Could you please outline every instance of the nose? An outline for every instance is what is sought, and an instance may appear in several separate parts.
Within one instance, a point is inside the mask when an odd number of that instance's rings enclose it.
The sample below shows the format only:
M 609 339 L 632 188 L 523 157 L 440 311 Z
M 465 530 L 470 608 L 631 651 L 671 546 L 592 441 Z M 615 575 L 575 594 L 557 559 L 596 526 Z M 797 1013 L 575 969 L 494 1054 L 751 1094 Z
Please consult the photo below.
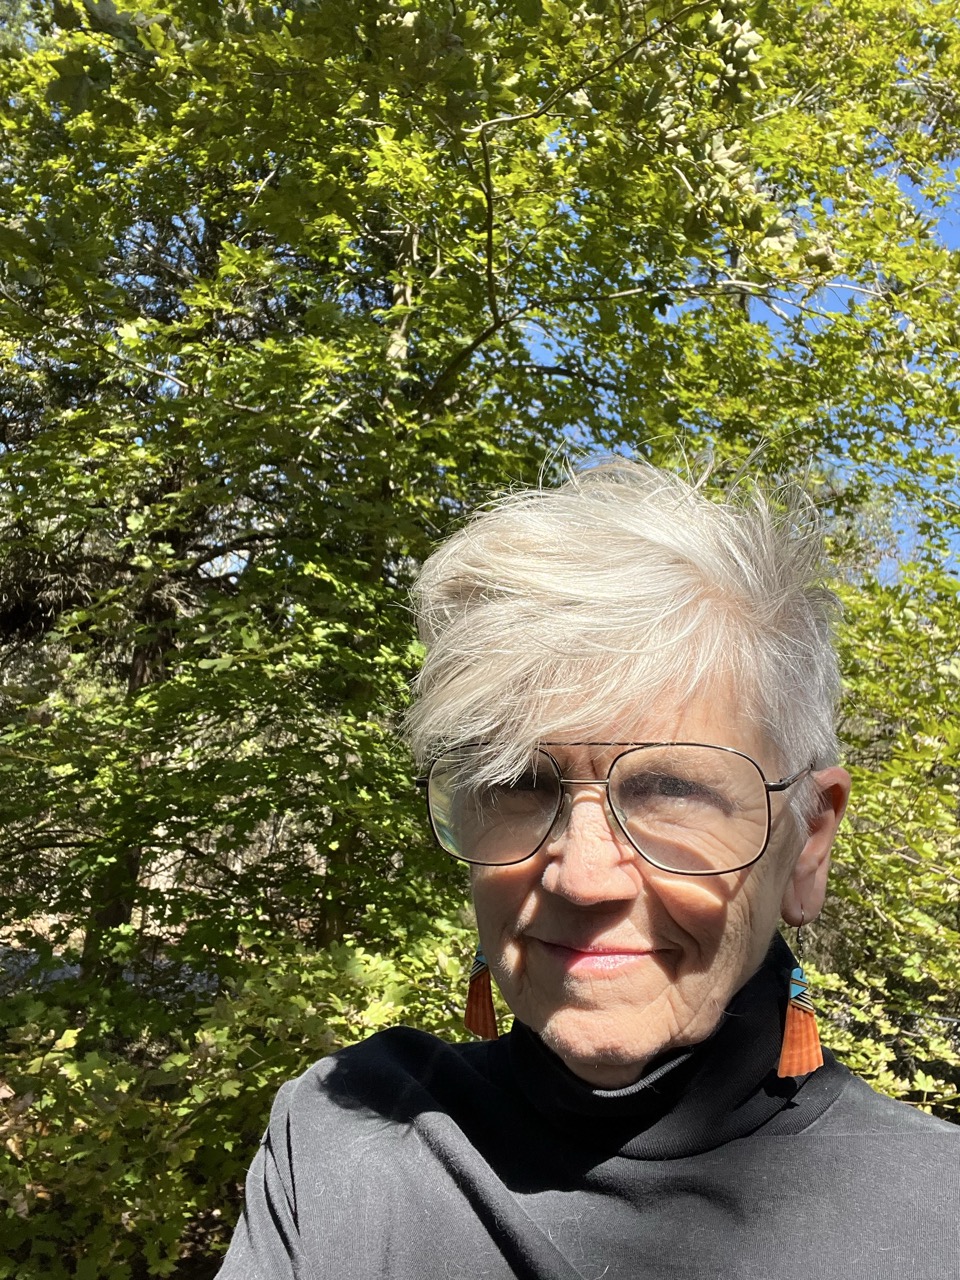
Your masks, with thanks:
M 631 900 L 639 895 L 641 884 L 637 854 L 612 828 L 606 806 L 606 788 L 602 783 L 564 784 L 564 803 L 557 821 L 544 847 L 547 860 L 541 881 L 545 890 L 580 906 Z

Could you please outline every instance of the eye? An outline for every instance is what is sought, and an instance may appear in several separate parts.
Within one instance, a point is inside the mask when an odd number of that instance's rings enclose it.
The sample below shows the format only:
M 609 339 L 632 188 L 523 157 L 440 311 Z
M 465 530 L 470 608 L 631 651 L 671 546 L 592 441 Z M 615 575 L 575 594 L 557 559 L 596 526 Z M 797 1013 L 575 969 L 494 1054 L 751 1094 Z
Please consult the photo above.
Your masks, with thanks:
M 663 774 L 655 776 L 656 792 L 661 796 L 673 798 L 686 798 L 709 799 L 710 795 L 708 789 L 701 784 L 686 778 Z
M 543 769 L 536 769 L 531 766 L 514 778 L 488 783 L 484 788 L 488 794 L 502 797 L 536 793 L 551 792 L 554 788 L 554 780 L 548 771 Z
M 650 772 L 638 772 L 623 777 L 619 788 L 622 794 L 640 799 L 655 796 L 676 796 L 690 793 L 690 784 L 685 780 L 672 775 Z
M 530 768 L 515 779 L 501 784 L 504 789 L 515 792 L 528 792 L 543 789 L 544 785 L 543 776 Z
M 657 806 L 691 809 L 697 807 L 714 808 L 726 813 L 730 811 L 729 801 L 720 791 L 698 779 L 673 773 L 646 771 L 638 771 L 625 777 L 618 788 L 621 803 L 632 809 Z

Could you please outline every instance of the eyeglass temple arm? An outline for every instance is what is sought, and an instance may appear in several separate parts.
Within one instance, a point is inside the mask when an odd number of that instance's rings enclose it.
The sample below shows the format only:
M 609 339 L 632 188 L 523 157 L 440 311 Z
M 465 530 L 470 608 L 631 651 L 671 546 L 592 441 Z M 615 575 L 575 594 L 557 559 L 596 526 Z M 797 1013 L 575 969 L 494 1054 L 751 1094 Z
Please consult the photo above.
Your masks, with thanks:
M 814 765 L 812 763 L 788 777 L 777 782 L 771 782 L 765 781 L 764 786 L 768 792 L 783 792 L 806 775 L 812 773 L 814 769 Z

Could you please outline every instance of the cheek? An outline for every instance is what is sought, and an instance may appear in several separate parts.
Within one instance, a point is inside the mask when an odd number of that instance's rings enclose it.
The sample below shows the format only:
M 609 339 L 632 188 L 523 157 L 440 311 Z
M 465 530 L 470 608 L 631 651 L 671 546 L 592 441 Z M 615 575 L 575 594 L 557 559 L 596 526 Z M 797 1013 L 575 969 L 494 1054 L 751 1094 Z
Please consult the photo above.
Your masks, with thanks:
M 730 905 L 729 932 L 736 937 L 741 959 L 744 980 L 750 976 L 761 963 L 780 922 L 780 908 L 785 880 L 789 875 L 775 855 L 763 861 L 744 873 L 745 881 Z
M 743 873 L 730 877 L 693 878 L 670 877 L 658 874 L 648 880 L 651 907 L 668 919 L 671 930 L 679 930 L 699 958 L 708 962 L 714 957 L 735 924 L 743 882 Z
M 471 888 L 481 942 L 489 960 L 494 959 L 510 942 L 522 926 L 526 905 L 530 901 L 534 886 L 530 873 L 525 867 L 499 868 L 473 867 L 471 877 Z
M 753 971 L 762 960 L 779 920 L 780 889 L 776 866 L 772 861 L 766 868 L 762 862 L 733 876 L 680 880 L 659 885 L 659 900 L 673 927 L 680 930 L 685 938 L 680 972 L 712 974 L 711 981 L 723 986 L 732 984 L 732 990 Z

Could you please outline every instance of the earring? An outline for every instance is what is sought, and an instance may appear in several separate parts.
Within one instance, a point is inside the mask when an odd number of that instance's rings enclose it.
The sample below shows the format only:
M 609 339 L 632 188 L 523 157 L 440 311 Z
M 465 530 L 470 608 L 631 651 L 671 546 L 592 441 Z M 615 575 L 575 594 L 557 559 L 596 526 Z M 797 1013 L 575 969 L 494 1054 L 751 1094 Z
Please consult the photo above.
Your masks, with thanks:
M 815 1009 L 808 991 L 808 984 L 803 972 L 802 961 L 803 950 L 801 932 L 803 925 L 803 913 L 801 908 L 801 922 L 797 929 L 796 945 L 797 963 L 790 977 L 790 994 L 784 1026 L 781 1053 L 777 1070 L 778 1077 L 791 1077 L 809 1074 L 822 1066 L 824 1062 L 818 1033 Z
M 492 994 L 490 971 L 479 944 L 470 973 L 464 1024 L 469 1031 L 483 1039 L 495 1039 L 499 1036 Z

